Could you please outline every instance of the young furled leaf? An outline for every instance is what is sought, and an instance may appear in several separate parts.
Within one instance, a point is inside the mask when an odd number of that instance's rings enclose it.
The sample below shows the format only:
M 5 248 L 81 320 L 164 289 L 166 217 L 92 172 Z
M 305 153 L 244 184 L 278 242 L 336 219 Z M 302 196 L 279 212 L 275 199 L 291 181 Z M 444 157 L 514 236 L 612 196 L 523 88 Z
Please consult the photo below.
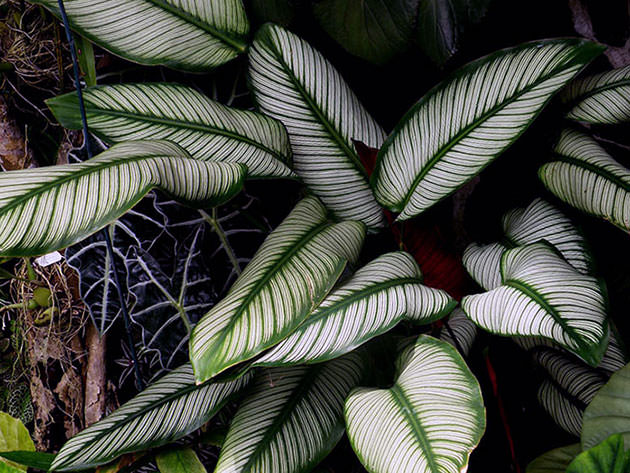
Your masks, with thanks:
M 249 73 L 250 83 L 256 102 L 262 112 L 282 122 L 288 131 L 293 153 L 294 169 L 313 193 L 341 220 L 359 220 L 372 229 L 384 226 L 385 222 L 382 210 L 375 200 L 369 185 L 367 175 L 354 148 L 352 140 L 360 141 L 369 147 L 378 148 L 385 138 L 385 133 L 366 111 L 340 75 L 324 57 L 303 40 L 281 27 L 267 24 L 258 31 L 249 55 L 250 64 Z
M 365 227 L 361 222 L 349 221 L 330 223 L 326 209 L 316 197 L 307 197 L 301 201 L 279 227 L 270 234 L 223 300 L 216 304 L 195 326 L 190 342 L 190 356 L 198 381 L 203 382 L 229 367 L 252 358 L 281 341 L 301 325 L 331 289 L 348 262 L 355 263 L 365 235 Z
M 489 290 L 493 289 L 501 284 L 500 263 L 503 252 L 508 249 L 544 240 L 552 244 L 575 269 L 584 274 L 591 274 L 593 265 L 590 254 L 583 236 L 563 213 L 555 207 L 541 199 L 536 199 L 525 209 L 520 208 L 514 209 L 504 215 L 502 221 L 505 237 L 499 242 L 486 245 L 471 244 L 466 249 L 463 256 L 463 263 L 469 273 L 484 289 Z
M 231 60 L 246 49 L 245 39 L 249 31 L 249 24 L 241 0 L 178 1 L 110 0 L 71 0 L 64 3 L 71 28 L 105 49 L 128 60 L 147 65 L 162 65 L 187 71 L 206 71 Z M 33 0 L 33 2 L 45 6 L 57 16 L 61 17 L 56 0 Z
M 504 252 L 501 261 L 502 285 L 488 292 L 464 297 L 462 307 L 466 314 L 479 326 L 491 332 L 502 335 L 541 336 L 551 339 L 577 355 L 593 367 L 598 365 L 606 349 L 609 331 L 606 316 L 606 301 L 600 283 L 596 278 L 581 274 L 564 260 L 551 245 L 541 242 L 515 248 Z
M 552 161 L 543 165 L 539 170 L 539 176 L 546 188 L 563 201 L 585 212 L 605 219 L 627 232 L 630 231 L 630 171 L 614 160 L 594 139 L 577 131 L 565 130 L 561 135 Z
M 575 120 L 595 124 L 613 124 L 626 122 L 630 120 L 630 65 L 621 68 L 576 80 L 569 84 L 563 94 L 563 99 L 567 102 L 575 104 L 566 117 Z
M 485 412 L 479 384 L 461 357 L 452 346 L 445 342 L 423 335 L 400 356 L 398 364 L 399 373 L 394 384 L 390 389 L 358 388 L 352 391 L 346 400 L 345 414 L 348 437 L 361 462 L 370 473 L 429 473 L 466 470 L 470 453 L 480 440 L 485 428 Z
M 121 84 L 91 87 L 83 90 L 86 115 L 89 131 L 111 144 L 123 141 L 146 139 L 170 140 L 180 145 L 196 159 L 245 164 L 249 177 L 289 177 L 294 175 L 288 166 L 291 152 L 287 134 L 281 123 L 268 117 L 252 112 L 230 108 L 208 98 L 194 89 L 176 84 L 146 83 L 142 84 Z M 75 91 L 46 100 L 47 104 L 59 122 L 66 128 L 81 129 L 82 125 L 78 97 Z
M 419 214 L 450 194 L 478 173 L 500 154 L 521 135 L 555 93 L 571 79 L 589 62 L 602 51 L 602 47 L 594 43 L 576 40 L 553 40 L 526 44 L 510 49 L 499 51 L 469 64 L 426 94 L 404 117 L 380 149 L 377 166 L 371 180 L 377 201 L 394 212 L 400 212 L 398 220 L 405 220 Z
M 291 364 L 316 363 L 335 358 L 349 352 L 373 338 L 389 330 L 403 319 L 418 324 L 427 324 L 450 312 L 456 303 L 443 291 L 429 288 L 421 284 L 422 276 L 416 263 L 408 253 L 395 252 L 382 255 L 359 270 L 344 284 L 330 293 L 298 329 L 255 362 L 256 366 L 273 366 Z
M 241 188 L 247 170 L 244 165 L 195 160 L 179 146 L 167 141 L 132 141 L 118 144 L 86 162 L 0 173 L 0 255 L 5 256 L 24 256 L 44 254 L 61 249 L 83 239 L 115 220 L 131 208 L 151 189 L 158 188 L 182 201 L 202 206 L 216 205 L 231 199 Z

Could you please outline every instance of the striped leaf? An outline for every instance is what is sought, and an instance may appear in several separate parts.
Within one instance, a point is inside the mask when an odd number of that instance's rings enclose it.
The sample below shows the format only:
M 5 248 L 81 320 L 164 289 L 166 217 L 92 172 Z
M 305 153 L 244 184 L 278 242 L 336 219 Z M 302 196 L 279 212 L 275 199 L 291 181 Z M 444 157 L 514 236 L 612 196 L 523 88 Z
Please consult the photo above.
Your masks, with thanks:
M 573 130 L 564 130 L 556 147 L 553 160 L 539 168 L 539 176 L 546 188 L 563 201 L 585 212 L 605 219 L 626 231 L 630 231 L 630 171 L 614 160 L 595 140 L 588 136 Z
M 486 245 L 470 244 L 463 254 L 463 263 L 469 273 L 476 282 L 486 290 L 493 289 L 501 284 L 500 265 L 501 256 L 505 250 L 543 240 L 552 244 L 573 267 L 583 274 L 592 273 L 593 265 L 590 254 L 583 236 L 563 213 L 555 207 L 541 199 L 536 199 L 525 209 L 520 208 L 514 209 L 504 215 L 502 220 L 505 237 L 499 242 Z
M 347 398 L 345 408 L 346 425 L 350 441 L 361 462 L 370 473 L 428 473 L 466 471 L 469 455 L 481 438 L 485 428 L 485 413 L 479 385 L 461 357 L 449 344 L 423 335 L 399 357 L 399 374 L 393 387 L 389 389 L 363 388 L 355 389 Z
M 150 139 L 163 139 L 172 141 L 184 147 L 195 159 L 246 164 L 249 177 L 286 177 L 294 175 L 287 165 L 290 160 L 291 151 L 286 132 L 281 123 L 257 113 L 232 109 L 210 99 L 191 88 L 175 84 L 148 83 L 144 84 L 124 84 L 90 87 L 83 91 L 87 121 L 90 131 L 110 144 L 131 140 Z M 77 94 L 72 92 L 48 100 L 47 104 L 59 122 L 66 128 L 81 129 L 82 125 Z
M 343 434 L 343 410 L 344 400 L 352 388 L 359 383 L 364 369 L 361 357 L 354 353 L 330 362 L 316 365 L 269 369 L 259 372 L 251 393 L 242 403 L 232 422 L 214 473 L 288 473 L 309 472 L 331 451 Z
M 308 197 L 300 202 L 286 219 L 265 241 L 230 290 L 226 297 L 212 308 L 195 327 L 190 342 L 190 356 L 198 381 L 203 382 L 229 367 L 252 358 L 278 343 L 296 329 L 320 303 L 333 286 L 348 262 L 356 262 L 365 234 L 365 226 L 358 222 L 350 221 L 331 223 L 325 207 L 316 197 Z
M 450 78 L 433 89 L 414 105 L 382 146 L 372 180 L 378 202 L 395 212 L 400 212 L 398 220 L 405 220 L 419 214 L 450 194 L 478 173 L 519 137 L 542 109 L 552 95 L 578 73 L 584 65 L 601 52 L 601 46 L 578 39 L 572 40 L 554 40 L 524 44 L 515 48 L 500 51 L 467 65 Z
M 493 333 L 502 335 L 541 336 L 551 339 L 578 356 L 592 366 L 598 366 L 606 349 L 609 331 L 606 316 L 606 303 L 603 289 L 597 279 L 580 273 L 563 259 L 551 245 L 541 242 L 504 251 L 501 262 L 502 285 L 488 292 L 464 297 L 462 307 L 468 316 L 479 326 Z
M 581 451 L 580 444 L 573 444 L 549 451 L 530 462 L 526 469 L 526 473 L 565 473 L 567 468 L 572 461 Z
M 553 349 L 543 349 L 535 352 L 534 359 L 548 372 L 550 380 L 545 380 L 538 391 L 538 399 L 543 407 L 560 427 L 579 438 L 582 426 L 582 418 L 584 410 L 591 401 L 597 392 L 606 382 L 607 378 L 603 373 L 584 365 L 561 352 Z
M 297 330 L 256 361 L 256 365 L 265 366 L 322 362 L 345 354 L 375 337 L 390 330 L 403 319 L 419 324 L 426 324 L 438 319 L 452 310 L 456 303 L 446 292 L 421 285 L 422 275 L 413 257 L 406 252 L 392 252 L 381 256 L 357 271 L 351 279 L 330 294 Z
M 163 377 L 108 416 L 79 433 L 66 442 L 55 458 L 51 468 L 55 471 L 79 470 L 107 463 L 121 455 L 167 444 L 186 435 L 200 427 L 205 423 L 229 401 L 235 397 L 251 380 L 251 375 L 247 374 L 235 380 L 215 383 L 196 384 L 190 364 L 185 364 Z
M 178 145 L 164 141 L 138 141 L 121 143 L 82 163 L 6 172 L 0 174 L 0 255 L 5 256 L 25 256 L 49 253 L 79 241 L 115 220 L 132 207 L 152 188 L 157 188 L 183 201 L 203 206 L 217 205 L 234 196 L 241 188 L 245 173 L 244 165 L 200 161 L 193 159 Z
M 281 121 L 287 128 L 293 152 L 294 169 L 307 185 L 339 219 L 363 221 L 370 228 L 382 227 L 385 222 L 383 213 L 375 200 L 369 185 L 367 176 L 351 140 L 357 140 L 372 148 L 379 148 L 385 137 L 384 131 L 369 115 L 340 75 L 323 56 L 304 41 L 280 27 L 267 24 L 257 32 L 249 57 L 250 63 L 249 75 L 251 88 L 260 109 L 266 114 Z
M 611 71 L 587 77 L 573 81 L 563 92 L 563 99 L 567 102 L 575 104 L 566 117 L 575 120 L 595 124 L 615 124 L 630 121 L 630 65 Z
M 444 325 L 440 330 L 440 334 L 439 338 L 457 348 L 462 356 L 468 356 L 476 338 L 477 334 L 477 327 L 465 314 L 461 308 L 456 308 L 450 315 L 448 319 L 444 321 Z
M 630 363 L 612 375 L 610 379 L 598 392 L 584 412 L 581 439 L 582 449 L 588 449 L 600 443 L 613 434 L 622 434 L 627 445 L 630 445 Z
M 134 62 L 147 65 L 162 65 L 188 71 L 206 71 L 231 60 L 246 49 L 245 39 L 249 31 L 249 24 L 241 0 L 206 0 L 201 2 L 192 0 L 177 1 L 173 0 L 152 1 L 138 0 L 65 0 L 64 4 L 72 29 L 112 53 Z M 33 2 L 44 6 L 60 17 L 57 0 L 33 0 Z

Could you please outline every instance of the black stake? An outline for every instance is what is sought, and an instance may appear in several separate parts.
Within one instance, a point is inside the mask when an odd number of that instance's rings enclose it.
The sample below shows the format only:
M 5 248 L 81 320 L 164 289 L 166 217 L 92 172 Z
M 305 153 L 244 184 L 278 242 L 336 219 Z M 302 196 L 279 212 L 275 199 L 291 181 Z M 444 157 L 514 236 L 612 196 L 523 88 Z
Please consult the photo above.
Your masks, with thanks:
M 145 389 L 139 369 L 139 365 L 135 348 L 132 337 L 130 320 L 120 282 L 116 260 L 112 241 L 107 227 L 102 230 L 105 239 L 107 251 L 110 257 L 112 271 L 125 326 L 129 348 L 134 367 L 136 385 L 139 390 Z M 75 81 L 75 87 L 78 95 L 85 147 L 89 159 L 93 156 L 89 139 L 87 121 L 82 91 L 80 83 L 80 76 L 78 63 L 74 41 L 70 28 L 68 19 L 63 2 L 63 0 L 58 0 L 58 4 L 68 42 L 69 43 Z

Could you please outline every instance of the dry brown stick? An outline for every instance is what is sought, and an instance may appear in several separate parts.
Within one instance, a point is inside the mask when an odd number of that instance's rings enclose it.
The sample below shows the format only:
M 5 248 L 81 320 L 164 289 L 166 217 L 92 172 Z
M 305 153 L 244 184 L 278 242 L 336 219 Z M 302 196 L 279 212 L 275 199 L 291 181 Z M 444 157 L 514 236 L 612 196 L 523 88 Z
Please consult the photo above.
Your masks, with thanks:
M 86 342 L 88 354 L 87 366 L 85 380 L 85 392 L 84 413 L 85 425 L 86 427 L 99 420 L 104 416 L 106 407 L 106 362 L 105 358 L 106 348 L 106 335 L 100 337 L 98 332 L 92 323 L 88 321 L 86 332 Z

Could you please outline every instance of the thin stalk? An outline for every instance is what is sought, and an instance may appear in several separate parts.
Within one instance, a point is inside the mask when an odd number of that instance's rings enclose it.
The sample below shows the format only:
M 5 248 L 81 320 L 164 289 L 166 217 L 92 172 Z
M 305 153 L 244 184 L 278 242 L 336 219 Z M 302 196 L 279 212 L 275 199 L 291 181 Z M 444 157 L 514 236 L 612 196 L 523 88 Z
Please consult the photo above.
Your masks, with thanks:
M 113 243 L 109 231 L 109 226 L 102 230 L 110 257 L 113 274 L 120 306 L 123 317 L 127 337 L 127 341 L 134 366 L 134 372 L 136 380 L 136 385 L 139 390 L 143 390 L 144 386 L 139 369 L 139 365 L 130 327 L 130 319 L 122 290 L 113 248 Z M 63 22 L 66 35 L 70 48 L 76 89 L 79 101 L 79 106 L 82 123 L 83 135 L 87 154 L 89 159 L 93 157 L 91 146 L 89 139 L 87 121 L 82 91 L 80 83 L 80 74 L 75 46 L 63 0 L 58 0 L 58 5 Z
M 219 238 L 224 249 L 233 266 L 237 276 L 241 274 L 241 269 L 235 254 L 217 217 L 216 208 L 213 208 L 211 216 L 206 212 L 202 210 L 198 210 L 204 220 L 208 223 Z

